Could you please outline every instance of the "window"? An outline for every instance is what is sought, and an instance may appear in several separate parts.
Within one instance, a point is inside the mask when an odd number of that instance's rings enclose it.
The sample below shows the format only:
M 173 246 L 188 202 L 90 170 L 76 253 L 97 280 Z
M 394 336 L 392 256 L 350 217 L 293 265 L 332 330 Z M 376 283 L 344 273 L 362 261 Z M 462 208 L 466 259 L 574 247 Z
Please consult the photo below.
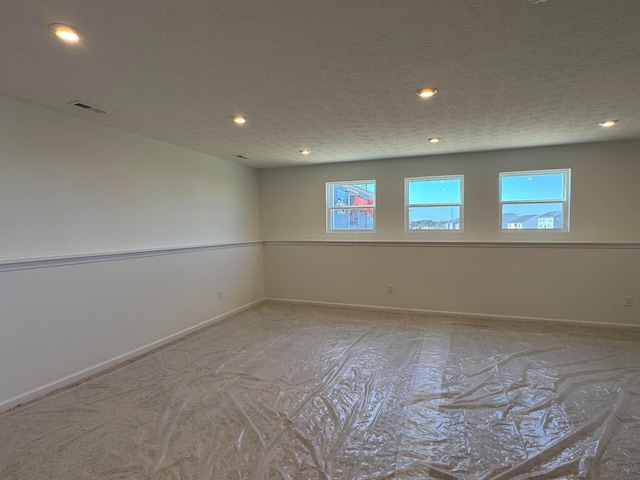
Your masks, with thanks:
M 327 182 L 326 187 L 327 221 L 327 231 L 375 231 L 375 180 L 367 180 L 365 181 Z
M 453 176 L 447 176 L 412 178 L 405 179 L 405 223 L 407 231 L 442 230 L 456 230 L 461 231 L 463 227 L 463 174 Z
M 569 231 L 569 201 L 570 169 L 515 172 L 506 172 L 500 173 L 500 190 L 501 224 L 502 230 L 550 230 Z

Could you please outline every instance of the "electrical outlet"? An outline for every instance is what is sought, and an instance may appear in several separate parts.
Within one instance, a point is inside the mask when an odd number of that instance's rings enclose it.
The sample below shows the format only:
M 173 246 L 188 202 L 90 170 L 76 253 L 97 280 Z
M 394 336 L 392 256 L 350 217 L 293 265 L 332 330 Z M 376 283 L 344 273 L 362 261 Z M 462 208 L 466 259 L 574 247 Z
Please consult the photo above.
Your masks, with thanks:
M 218 299 L 221 300 L 223 299 L 223 290 L 219 290 L 218 293 Z
M 632 296 L 628 296 L 626 297 L 625 298 L 625 304 L 623 304 L 627 307 L 629 307 L 633 306 L 633 298 Z
M 394 292 L 394 285 L 392 284 L 388 284 L 387 287 L 387 291 L 389 294 L 393 294 Z

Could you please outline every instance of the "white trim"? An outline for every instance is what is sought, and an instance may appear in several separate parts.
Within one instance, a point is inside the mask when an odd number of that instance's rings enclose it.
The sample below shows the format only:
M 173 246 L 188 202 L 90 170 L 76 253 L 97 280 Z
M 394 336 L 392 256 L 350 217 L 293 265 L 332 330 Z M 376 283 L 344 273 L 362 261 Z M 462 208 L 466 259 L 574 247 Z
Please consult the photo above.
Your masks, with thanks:
M 38 268 L 110 261 L 139 258 L 155 256 L 179 254 L 203 251 L 263 245 L 263 241 L 252 241 L 248 242 L 240 242 L 186 246 L 168 247 L 153 249 L 98 252 L 92 252 L 55 256 L 28 257 L 9 259 L 0 259 L 0 272 Z
M 0 272 L 21 270 L 121 260 L 213 250 L 267 245 L 318 246 L 364 246 L 387 247 L 444 247 L 477 248 L 571 248 L 594 249 L 640 249 L 640 242 L 570 242 L 561 241 L 557 242 L 547 241 L 489 241 L 485 242 L 461 241 L 378 241 L 374 240 L 366 241 L 342 240 L 268 240 L 217 244 L 188 246 L 141 250 L 84 253 L 56 256 L 28 257 L 9 259 L 0 259 Z M 369 231 L 357 231 L 362 234 Z
M 457 312 L 395 307 L 327 302 L 304 300 L 282 299 L 269 297 L 265 297 L 265 301 L 269 302 L 293 304 L 304 304 L 329 307 L 334 308 L 343 308 L 374 311 L 385 311 L 403 313 L 413 313 L 436 316 L 470 318 L 494 320 L 507 320 L 535 322 L 541 322 L 590 326 L 595 327 L 628 328 L 640 328 L 639 324 L 627 324 L 594 322 L 556 318 L 549 318 L 531 317 L 465 312 Z
M 266 246 L 312 246 L 325 247 L 329 246 L 342 247 L 421 247 L 425 248 L 436 247 L 479 248 L 558 248 L 581 249 L 640 249 L 640 243 L 635 242 L 623 243 L 588 242 L 516 242 L 512 241 L 492 242 L 441 241 L 383 241 L 321 240 L 272 240 L 262 242 Z
M 207 320 L 168 336 L 118 356 L 36 388 L 30 391 L 0 402 L 0 412 L 13 408 L 38 399 L 55 391 L 65 388 L 69 388 L 81 382 L 87 381 L 92 377 L 104 374 L 125 362 L 133 359 L 137 360 L 170 343 L 176 341 L 196 331 L 217 323 L 226 318 L 265 302 L 264 297 Z

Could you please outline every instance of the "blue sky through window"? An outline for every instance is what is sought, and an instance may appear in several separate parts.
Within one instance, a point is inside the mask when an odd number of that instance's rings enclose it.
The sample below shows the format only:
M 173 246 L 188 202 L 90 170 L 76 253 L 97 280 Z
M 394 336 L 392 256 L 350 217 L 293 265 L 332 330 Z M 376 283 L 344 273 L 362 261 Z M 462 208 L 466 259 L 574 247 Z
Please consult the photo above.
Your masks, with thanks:
M 366 183 L 362 184 L 359 184 L 355 185 L 355 186 L 372 193 L 375 193 L 375 184 L 371 183 Z
M 501 177 L 501 201 L 505 202 L 512 201 L 529 201 L 552 200 L 565 200 L 564 183 L 564 173 L 547 173 L 542 174 L 505 175 Z
M 461 213 L 462 193 L 462 178 L 451 177 L 433 178 L 408 179 L 407 183 L 408 228 L 417 230 L 426 229 L 460 229 L 459 221 Z
M 459 219 L 460 215 L 460 207 L 448 206 L 444 207 L 411 207 L 409 210 L 409 221 L 412 222 L 423 220 L 447 221 Z
M 456 204 L 461 202 L 461 179 L 441 179 L 443 180 L 411 181 L 408 184 L 408 204 Z

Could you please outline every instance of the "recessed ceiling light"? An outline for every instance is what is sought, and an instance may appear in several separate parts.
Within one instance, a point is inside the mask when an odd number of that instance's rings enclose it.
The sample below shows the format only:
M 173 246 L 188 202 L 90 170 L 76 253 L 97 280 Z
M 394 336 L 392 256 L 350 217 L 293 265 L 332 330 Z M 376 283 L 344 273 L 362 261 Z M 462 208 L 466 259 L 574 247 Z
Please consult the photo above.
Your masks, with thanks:
M 604 121 L 603 121 L 598 124 L 599 126 L 607 128 L 607 127 L 611 127 L 617 124 L 618 122 L 618 120 L 613 119 L 609 119 Z
M 80 42 L 84 35 L 79 30 L 74 27 L 62 24 L 52 24 L 48 26 L 53 32 L 56 37 L 65 42 L 71 44 L 75 44 Z
M 416 92 L 417 95 L 422 98 L 428 98 L 432 97 L 437 93 L 437 89 L 433 88 L 425 88 Z
M 239 115 L 237 116 L 235 116 L 233 120 L 236 124 L 242 125 L 246 123 L 247 119 L 246 117 Z
M 307 155 L 311 153 L 311 150 L 309 149 L 304 149 L 300 150 L 300 153 L 304 155 Z
M 440 137 L 432 137 L 428 139 L 429 142 L 434 143 L 438 143 L 442 140 L 441 139 Z

